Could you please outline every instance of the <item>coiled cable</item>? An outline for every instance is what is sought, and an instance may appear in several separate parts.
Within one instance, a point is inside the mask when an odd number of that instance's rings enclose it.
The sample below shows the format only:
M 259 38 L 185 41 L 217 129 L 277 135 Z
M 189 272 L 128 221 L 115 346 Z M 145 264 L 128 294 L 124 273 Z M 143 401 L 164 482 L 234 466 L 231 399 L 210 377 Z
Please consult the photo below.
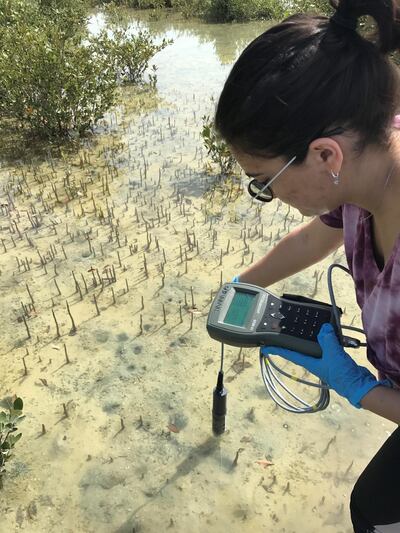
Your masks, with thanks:
M 329 386 L 321 380 L 317 383 L 302 379 L 286 372 L 277 366 L 272 360 L 271 355 L 263 353 L 260 349 L 260 362 L 262 379 L 269 394 L 276 404 L 287 411 L 295 413 L 313 413 L 324 410 L 328 407 L 330 400 Z M 334 263 L 328 269 L 327 280 L 332 309 L 339 332 L 339 340 L 344 347 L 353 347 L 366 346 L 366 343 L 362 343 L 355 339 L 343 335 L 342 328 L 356 331 L 365 335 L 365 333 L 362 329 L 351 326 L 341 326 L 339 312 L 337 307 L 332 284 L 332 270 L 336 267 L 341 269 L 350 274 L 350 270 L 340 264 Z M 313 403 L 309 403 L 293 392 L 289 388 L 280 378 L 278 373 L 297 382 L 320 390 L 319 398 Z M 280 386 L 291 398 L 286 398 L 279 389 Z

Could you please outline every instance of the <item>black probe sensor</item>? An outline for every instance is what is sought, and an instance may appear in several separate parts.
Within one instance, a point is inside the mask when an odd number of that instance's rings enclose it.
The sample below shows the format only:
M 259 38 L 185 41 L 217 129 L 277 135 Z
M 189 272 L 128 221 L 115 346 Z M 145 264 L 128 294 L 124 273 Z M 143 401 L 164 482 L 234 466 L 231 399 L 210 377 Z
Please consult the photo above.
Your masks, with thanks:
M 219 436 L 225 432 L 225 421 L 227 409 L 226 410 L 227 400 L 227 389 L 224 387 L 223 380 L 224 375 L 223 370 L 224 348 L 224 345 L 225 344 L 221 343 L 221 365 L 220 369 L 218 373 L 217 384 L 213 391 L 212 423 L 212 429 L 215 436 Z

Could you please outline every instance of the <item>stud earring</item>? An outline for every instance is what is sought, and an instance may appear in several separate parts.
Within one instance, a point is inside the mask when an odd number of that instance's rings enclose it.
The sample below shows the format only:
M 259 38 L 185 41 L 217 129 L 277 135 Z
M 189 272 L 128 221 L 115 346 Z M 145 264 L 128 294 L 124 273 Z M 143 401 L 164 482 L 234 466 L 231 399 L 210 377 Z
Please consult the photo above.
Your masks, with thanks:
M 340 172 L 336 173 L 335 172 L 331 170 L 331 175 L 333 179 L 334 184 L 337 185 L 339 184 L 339 173 Z

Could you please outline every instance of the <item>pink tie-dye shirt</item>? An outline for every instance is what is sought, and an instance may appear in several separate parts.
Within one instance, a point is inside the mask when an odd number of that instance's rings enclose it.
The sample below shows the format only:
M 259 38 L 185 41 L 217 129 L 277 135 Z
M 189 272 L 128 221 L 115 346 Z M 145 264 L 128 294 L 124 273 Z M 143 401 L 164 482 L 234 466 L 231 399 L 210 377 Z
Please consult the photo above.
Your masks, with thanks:
M 346 204 L 329 213 L 319 217 L 328 226 L 344 229 L 344 245 L 348 266 L 355 284 L 356 298 L 361 310 L 362 325 L 367 337 L 367 358 L 377 370 L 380 378 L 390 378 L 394 385 L 400 387 L 400 233 L 397 238 L 390 257 L 382 269 L 375 259 L 372 236 L 372 219 L 367 211 L 354 205 Z

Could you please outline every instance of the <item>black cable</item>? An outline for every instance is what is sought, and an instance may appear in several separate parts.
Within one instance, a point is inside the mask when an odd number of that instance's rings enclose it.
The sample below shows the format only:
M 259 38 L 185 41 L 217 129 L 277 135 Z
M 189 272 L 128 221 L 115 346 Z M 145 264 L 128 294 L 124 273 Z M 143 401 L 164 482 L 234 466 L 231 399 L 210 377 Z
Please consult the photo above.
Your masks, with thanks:
M 310 382 L 296 377 L 283 371 L 274 363 L 268 354 L 263 354 L 260 349 L 260 354 L 261 372 L 264 383 L 269 394 L 276 404 L 288 411 L 296 413 L 309 413 L 321 411 L 329 405 L 330 398 L 328 385 L 320 380 L 319 384 Z M 341 326 L 339 312 L 335 299 L 332 283 L 332 272 L 333 268 L 338 267 L 350 275 L 350 270 L 339 264 L 334 263 L 328 269 L 328 288 L 333 312 L 337 326 L 339 341 L 343 347 L 357 348 L 360 346 L 366 346 L 366 343 L 362 343 L 357 339 L 343 335 L 342 328 L 359 332 L 365 334 L 362 329 L 351 326 Z M 279 378 L 276 372 L 302 384 L 312 386 L 320 389 L 320 394 L 318 399 L 314 404 L 310 404 L 292 392 Z M 301 407 L 296 405 L 291 401 L 284 398 L 278 389 L 277 384 L 283 388 L 291 397 L 301 404 Z
M 332 283 L 332 272 L 333 268 L 337 267 L 343 270 L 350 275 L 349 269 L 339 264 L 336 263 L 329 266 L 327 275 L 328 279 L 328 289 L 335 319 L 337 325 L 339 336 L 339 341 L 343 346 L 343 339 L 342 330 L 340 322 L 340 318 L 334 295 Z

